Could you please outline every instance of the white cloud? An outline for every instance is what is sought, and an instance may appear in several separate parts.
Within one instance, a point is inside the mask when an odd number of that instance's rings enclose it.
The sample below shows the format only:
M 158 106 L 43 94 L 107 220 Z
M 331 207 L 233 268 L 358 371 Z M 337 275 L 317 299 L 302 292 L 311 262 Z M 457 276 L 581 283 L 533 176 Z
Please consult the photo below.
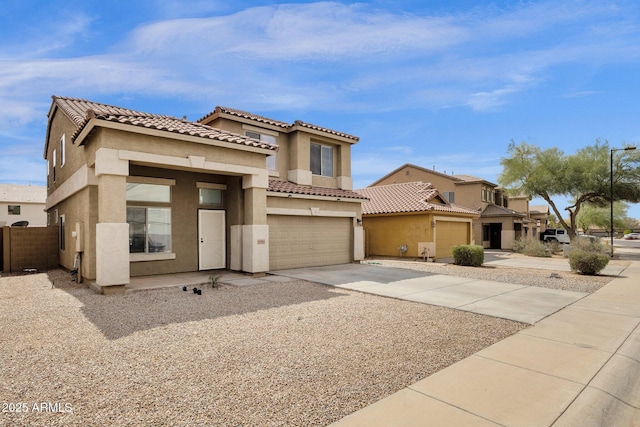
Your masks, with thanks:
M 552 69 L 570 63 L 609 64 L 640 56 L 638 30 L 630 24 L 627 9 L 618 10 L 609 4 L 574 1 L 560 4 L 556 2 L 520 3 L 511 9 L 477 8 L 465 14 L 436 16 L 381 11 L 366 3 L 346 4 L 331 2 L 291 4 L 248 8 L 232 14 L 201 18 L 173 19 L 141 25 L 105 51 L 88 56 L 35 60 L 4 60 L 0 69 L 0 99 L 14 99 L 14 106 L 2 108 L 3 123 L 28 121 L 31 114 L 42 115 L 42 104 L 51 94 L 93 96 L 100 94 L 137 93 L 153 97 L 189 97 L 202 103 L 241 97 L 246 108 L 258 106 L 262 109 L 375 110 L 381 109 L 467 107 L 477 111 L 495 110 L 509 104 L 517 94 L 534 89 L 549 78 Z M 51 40 L 64 40 L 63 45 L 87 31 L 92 19 L 78 15 L 51 36 Z M 225 9 L 220 3 L 201 4 L 189 14 L 202 14 Z M 162 13 L 174 15 L 183 2 L 169 2 Z M 612 19 L 616 27 L 608 30 L 606 40 L 599 36 Z M 25 44 L 43 43 L 37 37 Z

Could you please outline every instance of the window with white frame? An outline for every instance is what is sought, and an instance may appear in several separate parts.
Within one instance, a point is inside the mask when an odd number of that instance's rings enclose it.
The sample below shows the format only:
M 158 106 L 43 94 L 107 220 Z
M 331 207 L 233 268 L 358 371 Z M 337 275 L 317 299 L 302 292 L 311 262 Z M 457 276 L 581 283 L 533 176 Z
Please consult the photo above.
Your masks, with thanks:
M 57 161 L 56 160 L 57 154 L 57 150 L 55 149 L 53 150 L 52 167 L 52 176 L 53 182 L 56 182 L 56 165 Z
M 59 218 L 59 246 L 60 250 L 65 250 L 65 216 L 63 213 Z
M 126 186 L 127 212 L 127 222 L 129 226 L 129 253 L 166 253 L 171 252 L 172 239 L 171 232 L 171 189 L 169 185 L 146 183 L 128 182 Z
M 66 159 L 66 149 L 65 138 L 65 134 L 63 134 L 60 140 L 60 157 L 61 155 L 60 165 L 61 167 L 65 165 Z
M 330 177 L 333 177 L 333 147 L 314 143 L 310 143 L 310 165 L 312 174 Z
M 245 131 L 245 135 L 253 139 L 259 140 L 266 143 L 270 145 L 276 145 L 276 136 L 261 133 L 252 131 Z M 276 163 L 276 154 L 267 157 L 266 162 L 266 166 L 268 170 L 277 170 Z

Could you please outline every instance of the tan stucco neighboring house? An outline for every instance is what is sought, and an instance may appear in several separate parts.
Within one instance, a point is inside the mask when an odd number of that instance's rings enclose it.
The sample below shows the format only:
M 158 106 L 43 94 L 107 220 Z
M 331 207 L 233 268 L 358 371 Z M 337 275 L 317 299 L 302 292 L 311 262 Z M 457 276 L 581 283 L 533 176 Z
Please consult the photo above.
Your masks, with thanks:
M 539 227 L 537 232 L 542 233 L 547 229 L 550 213 L 550 209 L 548 205 L 530 205 L 529 208 L 529 216 Z
M 45 226 L 47 222 L 47 218 L 45 210 L 45 202 L 47 194 L 47 189 L 43 186 L 39 186 L 12 184 L 0 184 L 0 227 L 7 226 L 17 223 L 22 223 L 27 222 L 29 226 Z
M 79 257 L 81 274 L 104 293 L 124 290 L 132 276 L 221 269 L 229 269 L 259 275 L 271 270 L 352 262 L 363 258 L 363 231 L 360 225 L 363 196 L 351 190 L 350 147 L 358 141 L 357 137 L 299 121 L 289 124 L 238 110 L 220 107 L 196 122 L 78 99 L 54 96 L 50 111 L 44 154 L 48 167 L 48 194 L 46 208 L 52 224 L 61 227 L 60 264 L 70 270 Z
M 363 204 L 363 227 L 365 231 L 365 255 L 446 258 L 452 257 L 452 246 L 474 243 L 473 220 L 479 218 L 479 212 L 451 204 L 445 200 L 441 193 L 430 184 L 418 181 L 385 185 L 378 185 L 362 189 L 356 191 L 369 198 Z M 406 248 L 406 252 L 400 252 L 401 247 Z
M 397 183 L 417 181 L 429 182 L 451 203 L 479 212 L 480 216 L 475 222 L 473 229 L 473 237 L 476 243 L 486 248 L 501 249 L 512 249 L 516 239 L 526 237 L 535 237 L 539 233 L 537 222 L 529 217 L 528 197 L 514 199 L 515 207 L 511 206 L 512 201 L 506 193 L 496 184 L 480 178 L 464 174 L 455 174 L 450 175 L 410 164 L 405 164 L 376 181 L 371 186 L 376 186 Z

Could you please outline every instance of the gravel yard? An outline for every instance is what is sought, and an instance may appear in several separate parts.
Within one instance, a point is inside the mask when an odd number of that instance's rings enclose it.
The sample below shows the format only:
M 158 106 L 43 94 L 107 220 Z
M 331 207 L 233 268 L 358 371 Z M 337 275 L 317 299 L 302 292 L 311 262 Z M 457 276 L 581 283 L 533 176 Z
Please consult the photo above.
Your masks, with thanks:
M 555 271 L 531 268 L 512 268 L 497 266 L 468 267 L 445 263 L 434 263 L 412 260 L 408 260 L 377 258 L 370 258 L 365 262 L 381 265 L 387 267 L 405 268 L 432 273 L 486 280 L 563 290 L 592 293 L 613 280 L 614 276 L 599 275 L 595 276 L 581 275 L 574 272 L 562 271 Z M 610 261 L 611 265 L 629 266 L 629 261 Z M 527 256 L 514 253 L 509 253 L 511 258 Z
M 95 425 L 126 426 L 149 425 L 191 426 L 196 425 L 322 426 L 341 418 L 526 327 L 515 322 L 450 309 L 353 292 L 302 281 L 294 281 L 244 287 L 204 288 L 201 297 L 174 287 L 105 297 L 69 281 L 69 274 L 56 270 L 46 274 L 0 277 L 0 399 L 3 403 L 0 425 L 76 426 Z

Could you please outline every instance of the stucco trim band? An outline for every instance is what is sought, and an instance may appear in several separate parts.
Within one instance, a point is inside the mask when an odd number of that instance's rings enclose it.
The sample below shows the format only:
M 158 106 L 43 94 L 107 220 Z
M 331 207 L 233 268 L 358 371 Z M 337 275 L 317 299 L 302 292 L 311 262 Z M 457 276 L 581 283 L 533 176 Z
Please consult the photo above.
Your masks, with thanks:
M 231 175 L 267 175 L 266 169 L 232 164 L 206 161 L 202 164 L 202 167 L 194 168 L 189 157 L 180 157 L 163 155 L 125 150 L 119 150 L 119 159 L 124 160 L 133 161 L 142 164 L 161 165 L 178 167 L 184 170 L 201 170 L 219 173 L 225 173 Z
M 279 197 L 293 199 L 323 200 L 331 201 L 335 201 L 355 203 L 361 204 L 364 201 L 361 199 L 356 199 L 346 198 L 335 196 L 328 196 L 310 195 L 304 194 L 284 193 L 272 191 L 267 191 L 267 197 Z
M 308 216 L 331 217 L 345 217 L 354 218 L 358 215 L 354 212 L 340 211 L 333 211 L 321 210 L 317 208 L 300 209 L 284 208 L 279 208 L 267 207 L 267 215 L 299 216 Z
M 97 179 L 93 172 L 93 170 L 86 165 L 83 165 L 70 177 L 66 180 L 46 198 L 45 210 L 47 210 L 63 201 L 90 185 L 97 185 Z

